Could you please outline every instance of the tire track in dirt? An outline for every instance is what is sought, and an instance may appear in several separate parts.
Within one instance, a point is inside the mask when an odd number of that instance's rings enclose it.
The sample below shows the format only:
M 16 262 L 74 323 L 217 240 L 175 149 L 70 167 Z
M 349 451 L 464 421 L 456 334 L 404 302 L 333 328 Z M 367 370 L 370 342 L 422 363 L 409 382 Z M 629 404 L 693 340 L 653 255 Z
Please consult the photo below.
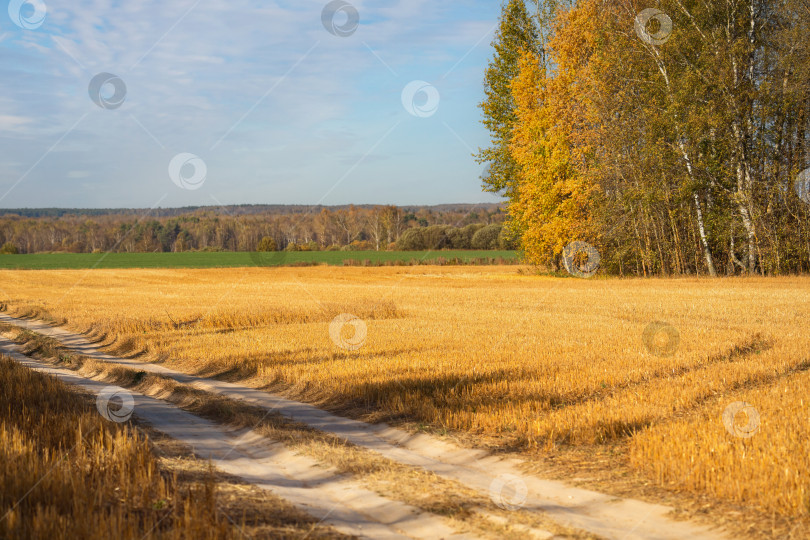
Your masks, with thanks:
M 527 488 L 527 496 L 521 510 L 544 513 L 563 525 L 588 531 L 603 537 L 621 540 L 680 540 L 684 538 L 712 540 L 726 538 L 722 533 L 701 525 L 668 518 L 671 507 L 630 499 L 624 499 L 570 486 L 562 482 L 542 479 L 521 472 L 521 460 L 497 458 L 484 451 L 464 449 L 424 434 L 414 435 L 382 424 L 374 425 L 334 415 L 311 405 L 284 398 L 274 394 L 236 384 L 194 376 L 154 364 L 106 355 L 82 336 L 38 321 L 18 319 L 0 312 L 0 321 L 51 337 L 76 353 L 97 360 L 161 375 L 195 388 L 277 412 L 288 418 L 322 431 L 334 434 L 353 444 L 374 451 L 387 458 L 404 464 L 419 467 L 451 480 L 457 481 L 481 493 L 489 494 L 494 482 L 505 476 L 520 478 Z
M 216 468 L 271 492 L 341 532 L 361 538 L 406 539 L 431 539 L 440 538 L 456 540 L 471 539 L 475 536 L 457 534 L 440 518 L 400 502 L 386 499 L 307 457 L 292 452 L 279 443 L 275 443 L 250 430 L 232 430 L 184 411 L 166 402 L 129 390 L 121 389 L 134 397 L 135 417 L 172 438 L 190 446 L 198 458 L 212 461 Z M 67 369 L 55 368 L 20 354 L 16 345 L 0 337 L 0 352 L 26 367 L 55 377 L 66 383 L 97 395 L 111 386 L 106 383 L 82 377 Z

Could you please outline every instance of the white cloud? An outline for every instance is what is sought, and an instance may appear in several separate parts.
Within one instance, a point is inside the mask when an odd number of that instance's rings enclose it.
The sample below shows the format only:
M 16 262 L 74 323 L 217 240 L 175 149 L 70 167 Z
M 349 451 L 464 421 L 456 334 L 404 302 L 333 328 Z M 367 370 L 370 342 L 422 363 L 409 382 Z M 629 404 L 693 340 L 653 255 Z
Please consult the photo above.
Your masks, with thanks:
M 319 18 L 326 0 L 198 0 L 157 1 L 87 0 L 49 5 L 48 21 L 37 32 L 17 32 L 0 42 L 0 131 L 20 139 L 0 149 L 1 170 L 8 170 L 13 159 L 18 176 L 39 160 L 80 118 L 84 118 L 1 205 L 72 205 L 70 198 L 102 206 L 153 203 L 169 185 L 163 177 L 169 158 L 179 152 L 191 152 L 210 160 L 230 183 L 229 192 L 248 201 L 271 201 L 281 190 L 266 181 L 257 189 L 255 178 L 274 178 L 273 170 L 308 180 L 291 202 L 305 203 L 320 197 L 357 157 L 366 154 L 390 128 L 407 115 L 400 104 L 400 91 L 413 78 L 435 81 L 448 71 L 491 28 L 499 9 L 487 0 L 435 2 L 407 0 L 354 1 L 361 15 L 361 27 L 348 39 L 326 33 Z M 421 190 L 427 203 L 443 171 L 412 171 L 438 156 L 457 155 L 458 141 L 443 128 L 441 114 L 415 128 L 398 129 L 343 184 L 345 199 L 353 198 L 352 185 L 371 182 L 382 166 L 392 174 L 425 179 Z M 453 128 L 474 146 L 487 140 L 478 122 L 483 55 L 490 40 L 486 38 L 476 53 L 441 84 L 454 87 L 453 95 L 443 93 L 442 112 L 453 113 Z M 99 72 L 115 73 L 127 84 L 127 97 L 121 109 L 101 110 L 88 98 L 88 81 Z M 32 187 L 65 177 L 104 181 L 105 190 L 85 192 L 82 185 L 71 186 L 67 194 Z M 469 172 L 470 183 L 477 188 L 479 166 L 462 154 L 450 169 Z M 437 154 L 430 159 L 413 161 L 413 153 L 428 147 Z M 187 204 L 209 204 L 209 195 L 201 192 L 193 195 Z M 397 73 L 397 77 L 368 50 L 368 46 Z M 477 61 L 474 80 L 464 78 Z M 1 175 L 0 190 L 12 181 Z M 285 183 L 285 197 L 296 191 Z M 466 189 L 458 197 L 469 199 Z
M 8 115 L 0 115 L 0 130 L 9 130 L 13 131 L 19 129 L 19 128 L 32 123 L 34 119 L 27 117 Z

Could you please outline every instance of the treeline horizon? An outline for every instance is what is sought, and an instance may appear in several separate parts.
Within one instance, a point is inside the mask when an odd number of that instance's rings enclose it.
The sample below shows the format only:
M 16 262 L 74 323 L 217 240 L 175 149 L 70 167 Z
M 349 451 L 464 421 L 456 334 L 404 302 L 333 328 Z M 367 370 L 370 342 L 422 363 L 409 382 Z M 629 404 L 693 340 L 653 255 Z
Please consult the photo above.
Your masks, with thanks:
M 255 251 L 300 251 L 341 250 L 364 251 L 440 249 L 510 249 L 514 247 L 502 225 L 508 216 L 499 204 L 446 204 L 437 206 L 351 205 L 330 207 L 297 205 L 245 205 L 139 211 L 132 209 L 114 209 L 105 213 L 82 209 L 26 209 L 23 216 L 8 210 L 0 211 L 0 254 L 121 252 L 128 253 L 210 251 L 250 252 Z
M 80 216 L 90 217 L 120 215 L 139 216 L 149 216 L 154 218 L 173 217 L 204 211 L 208 211 L 228 215 L 277 214 L 296 214 L 317 213 L 324 209 L 334 211 L 354 208 L 367 210 L 380 207 L 395 206 L 407 212 L 415 212 L 423 210 L 438 212 L 466 212 L 480 210 L 494 211 L 505 206 L 501 203 L 444 203 L 435 205 L 375 204 L 315 205 L 301 204 L 241 204 L 145 208 L 131 207 L 109 208 L 48 207 L 0 208 L 0 217 L 28 217 L 32 218 L 49 217 Z
M 567 246 L 588 244 L 598 251 L 602 270 L 617 275 L 771 275 L 810 272 L 810 39 L 810 0 L 688 1 L 639 2 L 632 0 L 506 0 L 493 46 L 495 51 L 485 77 L 486 98 L 481 106 L 492 144 L 478 153 L 478 161 L 488 165 L 484 188 L 509 198 L 510 225 L 519 235 L 528 261 L 554 269 L 562 267 Z

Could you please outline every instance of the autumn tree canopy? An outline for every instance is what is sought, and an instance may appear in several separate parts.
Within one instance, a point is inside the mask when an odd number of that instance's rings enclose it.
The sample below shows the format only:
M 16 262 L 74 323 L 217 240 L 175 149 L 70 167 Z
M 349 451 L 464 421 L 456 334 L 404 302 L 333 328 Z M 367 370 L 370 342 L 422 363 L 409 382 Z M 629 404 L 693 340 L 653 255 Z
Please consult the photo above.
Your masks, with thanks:
M 651 5 L 627 0 L 581 0 L 572 7 L 560 7 L 542 35 L 550 36 L 542 58 L 537 51 L 524 50 L 510 84 L 515 106 L 509 151 L 516 166 L 514 193 L 509 211 L 515 228 L 521 231 L 523 246 L 531 262 L 557 268 L 565 245 L 582 240 L 598 248 L 605 271 L 645 275 L 739 273 L 775 274 L 810 270 L 810 199 L 805 185 L 810 165 L 810 11 L 809 0 L 763 1 L 662 1 Z
M 523 0 L 509 0 L 503 5 L 501 19 L 493 42 L 494 54 L 485 74 L 485 99 L 480 105 L 483 115 L 483 123 L 490 133 L 491 143 L 489 147 L 478 151 L 477 157 L 479 162 L 487 164 L 486 171 L 482 178 L 485 190 L 510 196 L 519 170 L 509 149 L 513 128 L 516 122 L 515 103 L 510 86 L 511 81 L 518 75 L 520 58 L 525 52 L 536 52 L 539 46 L 539 41 L 536 23 L 532 18 Z
M 0 253 L 83 252 L 153 252 L 317 250 L 372 250 L 405 249 L 398 244 L 404 233 L 444 227 L 449 245 L 431 245 L 430 249 L 472 249 L 474 232 L 487 225 L 500 224 L 508 217 L 498 204 L 466 205 L 460 204 L 435 207 L 358 206 L 336 207 L 258 207 L 241 206 L 187 210 L 171 209 L 143 212 L 132 210 L 62 210 L 56 209 L 0 211 Z M 498 244 L 513 249 L 507 238 Z

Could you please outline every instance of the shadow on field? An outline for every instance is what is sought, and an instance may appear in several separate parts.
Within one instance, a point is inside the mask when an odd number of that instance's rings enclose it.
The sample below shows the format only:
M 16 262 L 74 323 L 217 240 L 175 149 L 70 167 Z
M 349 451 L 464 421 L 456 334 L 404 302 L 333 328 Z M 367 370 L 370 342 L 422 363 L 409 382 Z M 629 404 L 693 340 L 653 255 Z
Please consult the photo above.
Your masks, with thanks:
M 261 374 L 272 376 L 275 369 L 296 366 L 315 366 L 336 363 L 336 368 L 341 362 L 354 363 L 368 363 L 382 360 L 390 355 L 419 354 L 423 349 L 410 347 L 391 350 L 387 350 L 383 353 L 354 353 L 350 355 L 342 353 L 325 353 L 314 348 L 305 348 L 268 353 L 258 358 L 247 359 L 237 356 L 225 356 L 198 368 L 193 374 L 197 376 L 203 376 L 236 383 L 240 380 Z M 279 379 L 272 383 L 285 382 Z
M 604 388 L 577 395 L 561 395 L 559 401 L 551 405 L 555 410 L 594 401 L 601 401 L 618 393 L 648 384 L 658 380 L 674 379 L 690 373 L 706 369 L 716 364 L 738 362 L 743 361 L 773 348 L 773 342 L 757 333 L 730 347 L 724 352 L 706 357 L 690 365 L 685 364 L 675 368 L 666 368 L 658 370 L 634 380 L 630 380 Z

